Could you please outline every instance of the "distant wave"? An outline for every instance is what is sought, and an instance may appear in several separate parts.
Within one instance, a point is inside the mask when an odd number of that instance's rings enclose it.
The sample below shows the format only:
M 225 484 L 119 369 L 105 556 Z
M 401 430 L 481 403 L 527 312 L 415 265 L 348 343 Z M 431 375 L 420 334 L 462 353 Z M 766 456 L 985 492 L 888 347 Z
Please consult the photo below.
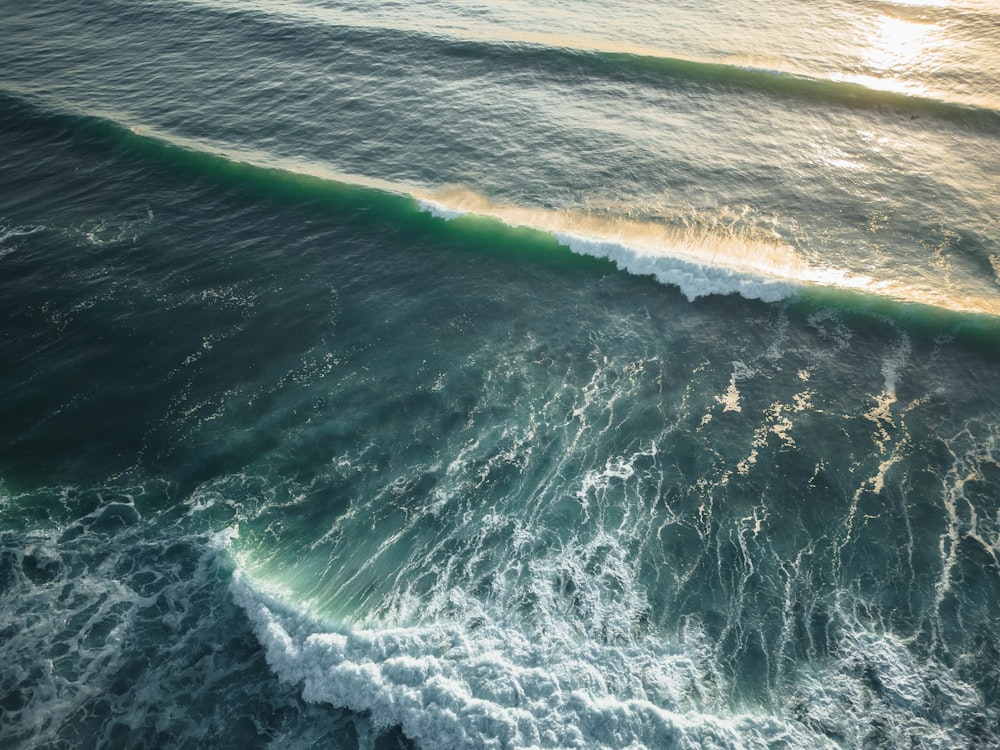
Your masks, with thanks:
M 202 12 L 216 13 L 300 37 L 309 44 L 352 43 L 405 57 L 418 52 L 489 64 L 491 71 L 515 68 L 532 69 L 551 78 L 590 76 L 653 85 L 704 85 L 864 109 L 889 108 L 906 114 L 929 116 L 995 131 L 1000 125 L 1000 98 L 954 98 L 948 94 L 911 93 L 883 88 L 877 80 L 824 77 L 791 69 L 773 69 L 748 61 L 693 59 L 662 54 L 658 51 L 580 38 L 504 30 L 505 37 L 428 31 L 384 25 L 345 25 L 340 13 L 311 6 L 280 2 L 237 8 L 206 0 L 187 0 Z
M 793 71 L 769 69 L 758 66 L 631 53 L 578 50 L 539 50 L 523 50 L 525 57 L 564 55 L 568 61 L 575 59 L 588 65 L 591 69 L 612 76 L 653 83 L 664 80 L 678 80 L 774 95 L 808 101 L 866 109 L 879 108 L 893 109 L 909 115 L 926 115 L 950 121 L 959 121 L 989 129 L 1000 127 L 1000 101 L 980 99 L 947 99 L 883 89 L 873 80 L 866 81 L 817 77 Z
M 950 0 L 946 2 L 935 0 L 846 0 L 848 5 L 856 6 L 863 10 L 874 8 L 894 16 L 922 21 L 937 22 L 941 21 L 996 25 L 998 18 L 998 8 L 993 0 Z
M 347 174 L 318 165 L 279 159 L 263 152 L 252 152 L 120 123 L 112 115 L 81 114 L 38 101 L 37 96 L 0 87 L 0 102 L 21 127 L 32 125 L 115 144 L 166 168 L 237 187 L 308 200 L 329 200 L 346 210 L 356 210 L 411 226 L 414 231 L 439 232 L 443 220 L 449 236 L 466 244 L 498 252 L 516 251 L 536 258 L 553 257 L 562 252 L 610 263 L 622 270 L 676 287 L 691 301 L 707 296 L 737 294 L 745 298 L 772 303 L 794 297 L 814 297 L 824 304 L 857 304 L 866 298 L 874 303 L 900 304 L 1000 319 L 1000 298 L 961 297 L 853 274 L 844 269 L 809 265 L 791 245 L 741 233 L 683 228 L 616 217 L 609 218 L 584 212 L 498 204 L 471 190 L 456 188 L 437 190 Z

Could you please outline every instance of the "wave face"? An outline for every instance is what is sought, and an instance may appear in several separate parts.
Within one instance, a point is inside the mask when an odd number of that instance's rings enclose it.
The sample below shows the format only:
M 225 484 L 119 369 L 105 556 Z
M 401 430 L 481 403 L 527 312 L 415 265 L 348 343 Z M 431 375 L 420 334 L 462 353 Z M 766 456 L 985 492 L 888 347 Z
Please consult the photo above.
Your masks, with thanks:
M 400 16 L 396 4 L 269 0 L 239 6 L 210 0 L 55 2 L 6 9 L 0 70 L 0 656 L 0 747 L 667 748 L 976 748 L 1000 746 L 1000 278 L 996 10 L 980 3 L 716 3 L 710 8 L 576 0 L 559 11 L 526 3 L 426 2 Z

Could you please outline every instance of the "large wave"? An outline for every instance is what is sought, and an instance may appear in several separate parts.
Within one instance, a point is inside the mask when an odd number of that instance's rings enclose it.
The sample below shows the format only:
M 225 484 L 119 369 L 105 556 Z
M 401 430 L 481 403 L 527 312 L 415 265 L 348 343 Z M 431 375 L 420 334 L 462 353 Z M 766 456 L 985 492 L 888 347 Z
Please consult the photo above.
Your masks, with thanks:
M 471 189 L 417 186 L 337 171 L 320 164 L 304 162 L 121 122 L 113 113 L 80 113 L 32 93 L 9 87 L 1 94 L 20 123 L 73 132 L 124 147 L 171 170 L 179 170 L 232 185 L 310 200 L 332 200 L 345 209 L 369 212 L 413 226 L 417 231 L 433 231 L 424 220 L 431 217 L 453 224 L 449 231 L 487 249 L 513 241 L 501 229 L 510 226 L 536 233 L 513 238 L 525 253 L 552 253 L 551 241 L 579 256 L 589 256 L 614 263 L 619 269 L 677 287 L 690 301 L 709 295 L 735 295 L 771 303 L 801 295 L 818 295 L 824 304 L 836 301 L 836 294 L 848 293 L 851 305 L 865 299 L 991 318 L 1000 316 L 1000 299 L 928 285 L 925 280 L 879 279 L 838 267 L 808 261 L 800 251 L 778 237 L 728 227 L 700 228 L 589 212 L 497 203 Z

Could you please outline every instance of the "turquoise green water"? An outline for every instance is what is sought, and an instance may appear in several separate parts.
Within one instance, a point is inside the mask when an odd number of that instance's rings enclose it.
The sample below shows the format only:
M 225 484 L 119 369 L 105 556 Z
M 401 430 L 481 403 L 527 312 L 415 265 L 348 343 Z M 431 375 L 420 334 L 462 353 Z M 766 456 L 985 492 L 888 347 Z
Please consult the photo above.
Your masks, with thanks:
M 556 9 L 518 3 L 114 2 L 5 7 L 0 62 L 0 737 L 3 747 L 670 748 L 980 748 L 1000 745 L 1000 181 L 997 10 L 979 3 L 572 4 Z

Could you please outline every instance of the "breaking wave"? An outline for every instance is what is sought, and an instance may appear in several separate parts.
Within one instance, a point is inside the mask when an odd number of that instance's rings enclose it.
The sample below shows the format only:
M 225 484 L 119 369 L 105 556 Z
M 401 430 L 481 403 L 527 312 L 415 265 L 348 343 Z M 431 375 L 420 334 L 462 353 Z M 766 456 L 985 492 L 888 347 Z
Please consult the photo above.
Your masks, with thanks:
M 519 244 L 518 251 L 529 255 L 553 252 L 551 241 L 579 256 L 588 256 L 612 262 L 619 269 L 677 287 L 690 301 L 709 295 L 735 295 L 772 303 L 802 294 L 819 294 L 823 304 L 836 303 L 836 294 L 848 292 L 851 305 L 860 298 L 994 318 L 1000 316 L 1000 298 L 973 296 L 891 280 L 876 279 L 841 268 L 807 261 L 800 251 L 780 239 L 741 230 L 676 227 L 664 223 L 535 206 L 503 205 L 466 188 L 428 188 L 340 172 L 319 164 L 305 163 L 141 127 L 126 126 L 109 113 L 79 114 L 46 102 L 38 103 L 34 95 L 8 89 L 2 96 L 11 106 L 11 116 L 62 132 L 68 129 L 83 136 L 113 143 L 166 168 L 199 176 L 227 185 L 305 200 L 331 201 L 344 210 L 367 213 L 412 227 L 416 231 L 433 232 L 425 218 L 442 219 L 454 225 L 448 233 L 488 250 Z M 511 237 L 500 225 L 535 232 Z

